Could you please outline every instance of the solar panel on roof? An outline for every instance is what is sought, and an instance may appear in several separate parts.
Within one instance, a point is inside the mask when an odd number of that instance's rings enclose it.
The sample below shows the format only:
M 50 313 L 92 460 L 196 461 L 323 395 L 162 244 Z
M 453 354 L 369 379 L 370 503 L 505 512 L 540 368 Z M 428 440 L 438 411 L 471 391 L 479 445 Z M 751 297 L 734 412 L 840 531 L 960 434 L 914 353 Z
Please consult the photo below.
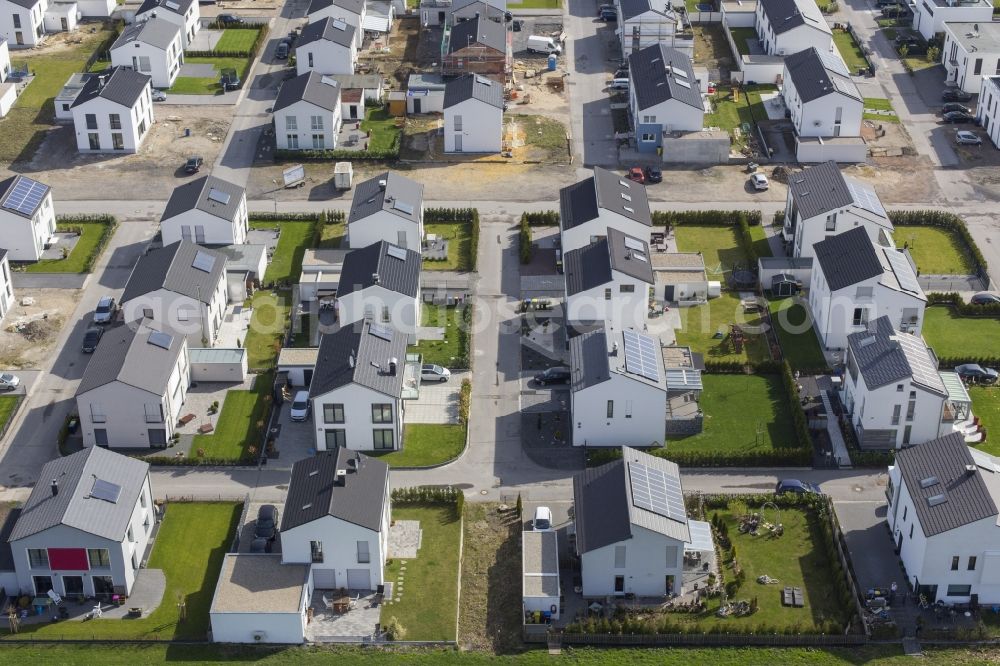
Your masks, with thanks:
M 659 379 L 659 367 L 662 362 L 662 358 L 659 353 L 655 342 L 651 337 L 639 334 L 634 331 L 623 331 L 626 371 L 646 378 L 655 382 Z
M 112 503 L 117 503 L 121 493 L 121 486 L 110 482 L 95 478 L 93 486 L 90 495 L 95 498 Z
M 346 30 L 347 23 L 342 20 L 334 20 L 331 25 L 336 29 L 342 31 Z
M 645 245 L 641 240 L 631 237 L 626 236 L 624 242 L 626 247 L 634 250 L 643 251 L 645 250 Z
M 414 212 L 414 206 L 411 204 L 397 200 L 395 200 L 393 204 L 393 208 L 402 212 L 408 215 L 412 215 Z
M 211 188 L 208 195 L 208 198 L 213 201 L 224 205 L 228 205 L 231 197 L 229 193 L 218 190 L 214 188 Z
M 334 87 L 337 87 L 338 84 L 336 80 L 328 76 L 321 76 L 321 83 Z
M 169 349 L 172 343 L 173 336 L 167 333 L 158 331 L 154 331 L 150 333 L 148 340 L 149 344 L 165 349 Z
M 475 79 L 477 83 L 488 86 L 492 86 L 493 81 L 485 77 L 478 75 L 476 75 Z
M 857 181 L 845 179 L 848 187 L 853 199 L 858 205 L 864 209 L 886 218 L 886 212 L 873 188 L 868 187 Z
M 199 250 L 196 255 L 192 263 L 192 267 L 207 273 L 212 271 L 214 266 L 215 258 L 214 256 L 203 251 Z
M 370 334 L 386 341 L 392 341 L 393 332 L 391 328 L 387 326 L 379 324 L 370 324 L 369 329 Z
M 683 80 L 675 78 L 674 81 L 677 84 L 681 86 L 689 89 L 691 88 L 691 84 L 685 80 Z
M 686 522 L 686 512 L 684 506 L 683 495 L 679 478 L 670 475 L 661 470 L 636 462 L 629 462 L 629 474 L 631 482 L 632 499 L 635 506 L 679 522 Z
M 24 177 L 20 177 L 2 204 L 3 208 L 28 216 L 32 215 L 43 199 L 48 188 L 43 184 Z
M 887 250 L 885 253 L 889 261 L 895 276 L 900 285 L 900 288 L 907 292 L 919 293 L 921 289 L 917 281 L 909 262 L 902 253 L 894 250 Z
M 388 255 L 394 258 L 405 261 L 407 257 L 407 251 L 404 249 L 393 245 L 389 245 L 386 252 Z

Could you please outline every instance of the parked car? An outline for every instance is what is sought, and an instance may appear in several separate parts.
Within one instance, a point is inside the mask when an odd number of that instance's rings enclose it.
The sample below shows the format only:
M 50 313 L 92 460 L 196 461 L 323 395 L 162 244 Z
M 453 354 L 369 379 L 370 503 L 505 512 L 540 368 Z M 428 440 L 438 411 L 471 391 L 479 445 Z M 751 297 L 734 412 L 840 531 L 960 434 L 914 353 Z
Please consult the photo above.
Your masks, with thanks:
M 606 22 L 617 22 L 618 16 L 616 11 L 612 9 L 613 10 L 605 10 L 600 13 L 599 18 Z
M 962 112 L 971 115 L 973 114 L 972 109 L 962 103 L 954 102 L 950 102 L 943 104 L 941 114 L 952 112 Z
M 942 102 L 966 102 L 972 99 L 972 95 L 958 88 L 949 88 L 944 90 L 941 96 Z
M 103 334 L 103 328 L 96 326 L 91 326 L 86 329 L 83 339 L 82 350 L 85 353 L 93 353 L 95 350 Z
M 973 123 L 975 119 L 971 114 L 958 111 L 954 111 L 943 114 L 942 119 L 944 123 L 952 124 L 967 123 Z
M 188 158 L 184 166 L 185 173 L 192 174 L 199 172 L 204 162 L 203 158 L 199 156 L 193 156 Z
M 241 79 L 234 68 L 226 68 L 221 70 L 220 84 L 226 91 L 238 89 L 241 83 Z
M 113 319 L 118 309 L 115 299 L 111 296 L 105 295 L 99 301 L 95 309 L 93 320 L 94 324 L 103 324 L 110 323 Z
M 628 179 L 640 183 L 645 183 L 645 173 L 642 167 L 633 167 L 629 169 L 627 175 Z
M 571 377 L 571 372 L 570 368 L 563 366 L 549 368 L 534 376 L 534 381 L 538 384 L 543 386 L 551 384 L 561 384 L 568 383 Z
M 552 514 L 550 509 L 544 506 L 540 506 L 535 509 L 534 516 L 532 520 L 532 529 L 535 531 L 546 531 L 552 529 Z
M 882 8 L 880 13 L 883 18 L 895 18 L 905 16 L 907 12 L 907 8 L 901 5 L 895 4 L 897 5 L 888 5 Z
M 600 17 L 605 11 L 609 11 L 613 12 L 616 11 L 615 4 L 604 3 L 599 5 L 598 4 L 597 12 L 597 16 Z
M 516 20 L 512 22 L 512 32 L 521 32 L 523 29 L 524 20 Z
M 19 377 L 11 373 L 2 373 L 0 376 L 0 390 L 9 391 L 15 390 L 20 385 L 21 381 Z
M 300 390 L 295 393 L 290 409 L 289 415 L 291 420 L 297 422 L 305 421 L 309 418 L 311 404 L 308 390 Z
M 614 73 L 613 76 L 614 79 L 628 79 L 629 75 L 629 70 L 627 66 L 618 67 Z
M 970 304 L 981 305 L 1000 304 L 1000 295 L 988 292 L 980 292 L 972 296 L 970 300 Z
M 982 145 L 982 140 L 978 135 L 973 132 L 965 130 L 956 132 L 956 143 L 960 145 L 973 145 L 978 146 Z
M 157 102 L 162 102 L 167 100 L 167 96 L 166 92 L 162 90 L 154 89 L 151 94 L 152 101 Z
M 259 508 L 255 523 L 254 538 L 263 538 L 272 541 L 276 538 L 278 530 L 278 519 L 279 515 L 278 510 L 274 505 L 266 504 Z
M 290 48 L 290 44 L 287 40 L 283 40 L 277 44 L 275 52 L 275 58 L 282 60 L 289 58 Z
M 897 0 L 876 0 L 875 4 L 877 8 L 880 8 L 897 4 Z
M 753 173 L 750 177 L 750 181 L 755 190 L 760 191 L 768 190 L 769 184 L 767 177 L 761 173 Z
M 421 368 L 421 382 L 446 382 L 450 377 L 450 370 L 439 365 L 433 364 L 423 364 Z
M 245 21 L 242 17 L 231 14 L 219 14 L 217 17 L 217 22 L 222 26 L 241 24 L 245 22 Z
M 272 549 L 271 545 L 271 541 L 266 538 L 254 538 L 251 543 L 250 550 L 250 554 L 259 554 L 270 553 Z
M 805 482 L 795 479 L 782 479 L 776 485 L 775 490 L 775 494 L 795 493 L 800 494 L 816 494 L 820 492 L 819 488 L 815 483 Z
M 653 167 L 652 166 L 644 168 L 645 182 L 654 184 L 662 182 L 662 170 L 658 167 Z
M 998 372 L 996 369 L 986 368 L 978 364 L 973 363 L 960 365 L 955 367 L 955 371 L 962 379 L 966 381 L 991 385 L 997 382 L 998 376 Z

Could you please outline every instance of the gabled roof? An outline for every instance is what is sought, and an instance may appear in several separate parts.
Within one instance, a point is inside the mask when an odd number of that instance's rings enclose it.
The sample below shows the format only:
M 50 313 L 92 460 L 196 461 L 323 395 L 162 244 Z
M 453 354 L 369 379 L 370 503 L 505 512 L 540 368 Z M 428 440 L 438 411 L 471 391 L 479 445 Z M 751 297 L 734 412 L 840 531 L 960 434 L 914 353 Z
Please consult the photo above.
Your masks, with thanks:
M 7 0 L 13 4 L 30 10 L 31 9 L 38 4 L 42 0 Z
M 653 269 L 651 264 L 648 243 L 644 240 L 627 235 L 616 228 L 608 228 L 607 237 L 610 260 L 612 269 L 636 279 L 641 280 L 651 285 L 654 281 Z
M 184 16 L 195 1 L 196 0 L 145 0 L 136 12 L 136 17 L 146 12 L 155 10 L 160 11 L 166 10 L 182 16 Z
M 282 532 L 330 515 L 352 524 L 377 532 L 381 529 L 389 472 L 388 464 L 343 447 L 333 451 L 319 452 L 314 456 L 296 462 L 293 466 L 281 524 Z M 337 470 L 345 470 L 342 483 L 337 482 Z
M 696 80 L 690 59 L 683 52 L 660 43 L 642 49 L 629 56 L 629 77 L 639 110 L 647 109 L 672 99 L 704 111 L 699 84 Z
M 411 297 L 416 297 L 419 287 L 419 280 L 421 265 L 421 256 L 418 252 L 401 248 L 383 241 L 348 252 L 343 261 L 337 293 L 339 298 L 377 285 L 385 289 Z
M 758 0 L 761 4 L 762 10 L 775 34 L 779 35 L 803 25 L 807 25 L 826 33 L 832 33 L 817 5 L 811 0 Z
M 355 27 L 342 20 L 325 17 L 323 19 L 307 24 L 302 30 L 295 48 L 300 48 L 314 42 L 322 40 L 329 41 L 342 46 L 350 47 L 354 41 L 355 33 Z
M 365 0 L 312 0 L 309 6 L 307 13 L 309 15 L 332 6 L 348 11 L 356 15 L 360 16 L 365 7 Z
M 601 208 L 618 214 L 647 226 L 652 227 L 652 220 L 645 186 L 629 180 L 601 167 L 594 167 L 594 176 L 560 189 L 560 224 L 562 232 L 597 218 Z
M 601 383 L 610 379 L 610 367 L 607 337 L 605 330 L 601 328 L 572 337 L 569 341 L 571 377 L 570 387 L 573 392 L 579 391 Z
M 503 85 L 483 76 L 469 73 L 459 77 L 446 83 L 443 107 L 446 109 L 471 99 L 475 99 L 494 107 L 502 109 L 504 105 Z
M 197 209 L 228 221 L 235 219 L 245 192 L 243 187 L 213 176 L 204 176 L 174 189 L 161 217 L 161 223 L 184 212 Z
M 564 257 L 564 266 L 566 278 L 566 295 L 570 296 L 612 282 L 614 270 L 650 284 L 654 281 L 653 270 L 649 260 L 648 246 L 645 241 L 629 236 L 614 228 L 607 228 L 607 235 L 585 246 L 567 252 Z
M 77 396 L 115 381 L 157 395 L 163 395 L 167 388 L 168 381 L 182 352 L 185 340 L 184 336 L 161 324 L 145 320 L 112 326 L 102 337 L 86 368 L 76 392 Z
M 784 63 L 787 74 L 803 103 L 807 103 L 830 94 L 838 93 L 860 101 L 862 97 L 857 87 L 851 79 L 844 63 L 836 53 L 820 53 L 814 46 L 786 57 Z
M 874 188 L 853 178 L 845 177 L 835 162 L 829 161 L 805 169 L 789 177 L 789 193 L 804 220 L 851 206 L 858 208 L 867 213 L 865 217 L 892 231 L 893 226 Z
M 814 244 L 815 255 L 831 291 L 836 291 L 883 274 L 883 266 L 865 228 L 859 226 L 827 238 Z
M 310 397 L 315 398 L 352 383 L 360 385 L 394 398 L 399 398 L 402 389 L 406 344 L 406 336 L 388 326 L 377 327 L 377 332 L 386 331 L 389 341 L 372 332 L 369 319 L 348 325 L 333 333 L 326 334 L 321 337 L 317 361 L 310 388 Z M 394 358 L 398 360 L 395 374 L 390 373 L 389 360 Z
M 70 455 L 53 460 L 44 465 L 39 474 L 39 480 L 24 506 L 9 540 L 14 541 L 28 537 L 55 526 L 63 525 L 113 541 L 121 541 L 125 536 L 138 498 L 148 475 L 148 463 L 95 446 Z M 116 485 L 121 491 L 113 502 L 92 496 L 96 480 Z M 53 495 L 51 485 L 54 480 L 58 485 L 58 493 Z
M 15 175 L 0 182 L 0 209 L 30 220 L 36 213 L 52 189 L 48 186 L 36 180 L 20 175 Z
M 151 80 L 151 76 L 118 66 L 103 71 L 88 79 L 73 103 L 71 108 L 75 108 L 97 98 L 102 98 L 122 105 L 130 109 L 148 87 Z
M 315 71 L 310 71 L 284 81 L 281 85 L 275 102 L 272 111 L 276 112 L 288 107 L 300 101 L 305 101 L 325 110 L 333 112 L 340 108 L 342 89 L 335 79 L 328 76 L 321 75 Z
M 226 259 L 222 253 L 201 247 L 187 240 L 182 240 L 161 248 L 153 250 L 140 257 L 129 278 L 121 298 L 122 303 L 157 290 L 161 288 L 181 294 L 204 303 L 210 303 L 217 287 L 224 274 Z M 195 268 L 194 263 L 200 255 L 207 263 L 211 257 L 211 268 L 207 271 Z
M 363 182 L 356 184 L 350 213 L 348 219 L 350 225 L 383 210 L 417 224 L 421 218 L 424 188 L 422 184 L 393 172 L 385 172 Z
M 619 4 L 623 19 L 626 21 L 646 13 L 651 12 L 662 15 L 666 19 L 675 20 L 676 15 L 672 8 L 668 9 L 667 1 L 663 0 L 658 7 L 654 8 L 651 0 L 619 0 Z
M 896 452 L 895 465 L 900 471 L 903 481 L 912 500 L 920 527 L 927 538 L 974 522 L 997 516 L 996 490 L 1000 481 L 994 466 L 982 466 L 972 454 L 961 433 L 951 434 Z
M 487 6 L 488 10 L 497 10 L 503 13 L 507 8 L 507 4 L 506 0 L 454 0 L 451 8 L 451 12 L 455 12 L 464 8 L 470 5 L 481 4 Z
M 937 360 L 920 337 L 895 330 L 887 316 L 882 316 L 869 323 L 868 330 L 848 335 L 848 344 L 867 387 L 872 390 L 909 378 L 915 383 L 936 394 L 946 396 L 947 392 L 937 369 Z
M 506 45 L 507 33 L 505 24 L 480 16 L 457 24 L 452 28 L 448 50 L 449 54 L 467 47 L 472 44 L 481 44 L 506 55 Z
M 155 17 L 145 21 L 138 21 L 126 27 L 111 47 L 111 51 L 134 42 L 145 43 L 160 49 L 166 51 L 178 36 L 181 30 L 181 25 L 159 17 Z

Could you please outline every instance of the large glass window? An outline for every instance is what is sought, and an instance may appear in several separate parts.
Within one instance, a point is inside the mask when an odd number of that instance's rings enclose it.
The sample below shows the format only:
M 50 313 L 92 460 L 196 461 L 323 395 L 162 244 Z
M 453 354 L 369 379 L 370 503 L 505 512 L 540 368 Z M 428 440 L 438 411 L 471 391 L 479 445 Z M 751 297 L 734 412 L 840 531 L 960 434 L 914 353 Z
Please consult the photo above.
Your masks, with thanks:
M 49 561 L 46 549 L 28 549 L 29 566 L 33 569 L 49 569 Z
M 393 423 L 393 413 L 391 403 L 384 403 L 382 404 L 372 404 L 372 423 Z
M 327 450 L 333 450 L 339 447 L 346 447 L 346 431 L 343 429 L 326 429 L 324 433 L 326 446 Z
M 373 446 L 375 450 L 390 450 L 394 448 L 394 434 L 392 429 L 375 429 L 373 432 Z
M 107 549 L 88 549 L 88 557 L 90 569 L 111 569 L 109 550 Z
M 357 563 L 370 563 L 369 545 L 367 541 L 357 541 Z
M 343 404 L 327 404 L 323 406 L 324 420 L 325 423 L 344 423 L 345 421 Z
M 323 547 L 323 543 L 320 541 L 310 541 L 311 563 L 324 563 Z

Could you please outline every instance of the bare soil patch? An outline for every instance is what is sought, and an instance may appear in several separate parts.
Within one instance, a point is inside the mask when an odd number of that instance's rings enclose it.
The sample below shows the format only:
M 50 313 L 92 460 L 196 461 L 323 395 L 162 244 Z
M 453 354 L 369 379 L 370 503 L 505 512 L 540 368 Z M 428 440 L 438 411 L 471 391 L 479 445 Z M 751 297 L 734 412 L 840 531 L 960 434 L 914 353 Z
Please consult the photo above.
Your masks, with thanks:
M 63 327 L 75 310 L 81 290 L 51 289 L 17 289 L 15 303 L 5 317 L 0 335 L 0 367 L 23 369 L 40 368 L 52 352 Z M 25 298 L 35 299 L 32 305 L 22 305 Z

